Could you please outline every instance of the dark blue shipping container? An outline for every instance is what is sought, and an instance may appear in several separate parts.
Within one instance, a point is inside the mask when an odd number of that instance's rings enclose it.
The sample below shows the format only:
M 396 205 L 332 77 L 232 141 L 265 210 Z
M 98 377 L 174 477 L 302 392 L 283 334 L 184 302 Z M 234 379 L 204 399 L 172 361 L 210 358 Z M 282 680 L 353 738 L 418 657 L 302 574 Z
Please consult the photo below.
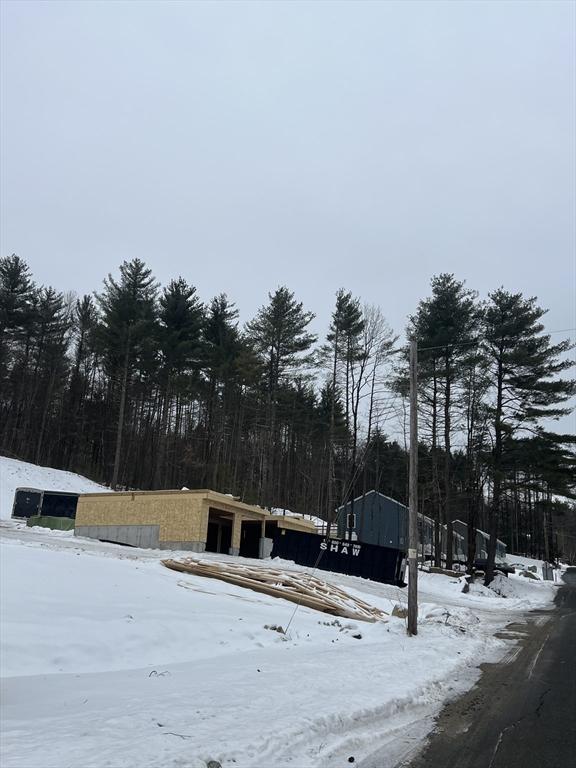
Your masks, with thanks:
M 346 540 L 330 539 L 326 540 L 324 536 L 287 529 L 279 529 L 274 535 L 274 541 L 271 556 L 294 561 L 298 564 L 335 572 L 361 577 L 384 583 L 404 586 L 405 551 Z

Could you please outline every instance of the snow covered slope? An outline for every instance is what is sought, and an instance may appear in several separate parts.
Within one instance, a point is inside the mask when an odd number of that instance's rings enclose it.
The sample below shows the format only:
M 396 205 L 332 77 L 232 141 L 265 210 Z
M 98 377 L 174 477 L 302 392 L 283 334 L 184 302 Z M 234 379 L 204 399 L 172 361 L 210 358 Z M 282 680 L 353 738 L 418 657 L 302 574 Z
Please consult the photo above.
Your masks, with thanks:
M 69 491 L 75 493 L 103 492 L 109 489 L 75 473 L 44 467 L 21 461 L 0 456 L 0 519 L 10 519 L 12 511 L 15 490 L 19 487 L 25 487 L 49 490 Z
M 217 581 L 166 570 L 158 560 L 167 553 L 126 548 L 3 523 L 0 527 L 0 617 L 2 624 L 2 737 L 0 762 L 4 768 L 134 768 L 205 768 L 208 759 L 218 759 L 224 768 L 261 768 L 265 765 L 317 768 L 345 764 L 349 754 L 358 759 L 379 745 L 396 740 L 398 750 L 411 744 L 406 730 L 432 716 L 445 697 L 471 686 L 478 674 L 477 664 L 510 651 L 510 642 L 495 638 L 493 632 L 521 616 L 523 608 L 548 602 L 556 591 L 552 584 L 522 581 L 523 595 L 507 600 L 480 586 L 463 595 L 458 579 L 422 573 L 419 637 L 407 638 L 404 620 L 392 617 L 386 623 L 370 624 L 341 620 L 300 607 L 286 637 L 273 627 L 286 627 L 295 609 L 291 603 Z M 320 575 L 385 610 L 406 599 L 404 589 L 323 571 Z M 281 562 L 285 566 L 306 574 L 307 569 Z
M 395 617 L 378 624 L 352 622 L 300 607 L 294 617 L 295 604 L 218 581 L 171 571 L 161 565 L 160 558 L 180 554 L 123 547 L 5 521 L 0 524 L 0 655 L 1 717 L 0 764 L 6 768 L 205 768 L 209 759 L 219 760 L 224 768 L 338 768 L 354 756 L 356 761 L 385 744 L 392 766 L 432 725 L 431 718 L 445 699 L 474 684 L 480 663 L 514 653 L 513 642 L 493 635 L 509 622 L 521 620 L 526 608 L 548 605 L 556 592 L 555 584 L 512 577 L 507 581 L 509 596 L 504 598 L 476 583 L 466 595 L 458 578 L 422 573 L 419 580 L 419 634 L 408 639 L 404 620 Z M 16 485 L 81 490 L 100 488 L 81 477 L 3 459 L 1 476 Z M 316 574 L 386 611 L 406 600 L 406 589 L 325 571 Z M 309 569 L 281 560 L 273 564 L 307 575 Z M 206 553 L 201 558 L 243 561 Z M 293 617 L 288 634 L 278 632 Z

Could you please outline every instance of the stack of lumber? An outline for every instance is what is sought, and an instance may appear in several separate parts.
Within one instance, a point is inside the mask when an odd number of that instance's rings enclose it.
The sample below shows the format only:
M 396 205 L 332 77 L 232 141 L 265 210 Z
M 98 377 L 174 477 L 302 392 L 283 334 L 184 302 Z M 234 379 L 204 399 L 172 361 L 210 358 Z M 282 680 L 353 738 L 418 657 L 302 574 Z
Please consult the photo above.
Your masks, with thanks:
M 163 560 L 162 564 L 168 568 L 181 572 L 217 579 L 239 586 L 296 603 L 315 610 L 349 619 L 373 622 L 386 620 L 386 613 L 351 595 L 334 585 L 302 572 L 281 570 L 264 566 L 248 566 L 235 563 L 225 563 L 187 558 L 180 560 Z

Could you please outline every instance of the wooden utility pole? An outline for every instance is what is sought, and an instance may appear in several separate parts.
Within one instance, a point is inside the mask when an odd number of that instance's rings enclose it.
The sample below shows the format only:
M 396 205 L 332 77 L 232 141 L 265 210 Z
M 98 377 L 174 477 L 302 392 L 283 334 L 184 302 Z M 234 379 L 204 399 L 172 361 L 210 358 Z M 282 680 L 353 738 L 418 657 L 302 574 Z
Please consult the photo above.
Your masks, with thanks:
M 418 520 L 417 516 L 418 510 L 418 427 L 417 404 L 417 342 L 413 339 L 410 343 L 410 452 L 409 475 L 409 515 L 408 548 L 408 572 L 409 576 L 408 587 L 408 635 L 417 635 L 417 617 L 418 613 L 417 594 L 418 562 L 417 556 L 418 540 Z
M 117 490 L 121 455 L 121 448 L 124 425 L 124 420 L 126 397 L 126 393 L 128 382 L 128 374 L 130 350 L 131 331 L 131 327 L 128 325 L 122 379 L 122 384 L 119 411 L 117 427 L 115 456 L 111 486 L 112 490 Z

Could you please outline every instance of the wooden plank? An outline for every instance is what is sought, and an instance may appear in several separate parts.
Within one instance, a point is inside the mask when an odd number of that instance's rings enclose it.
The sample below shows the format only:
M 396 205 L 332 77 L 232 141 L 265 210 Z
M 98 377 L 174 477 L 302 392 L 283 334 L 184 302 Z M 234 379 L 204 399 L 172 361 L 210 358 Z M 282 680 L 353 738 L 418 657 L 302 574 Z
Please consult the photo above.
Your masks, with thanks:
M 308 577 L 305 584 L 298 574 L 273 569 L 242 566 L 232 563 L 228 564 L 197 561 L 190 558 L 182 561 L 164 560 L 162 564 L 173 570 L 217 579 L 275 597 L 285 599 L 319 611 L 346 618 L 371 622 L 386 619 L 386 613 L 346 593 L 342 590 L 313 577 Z

